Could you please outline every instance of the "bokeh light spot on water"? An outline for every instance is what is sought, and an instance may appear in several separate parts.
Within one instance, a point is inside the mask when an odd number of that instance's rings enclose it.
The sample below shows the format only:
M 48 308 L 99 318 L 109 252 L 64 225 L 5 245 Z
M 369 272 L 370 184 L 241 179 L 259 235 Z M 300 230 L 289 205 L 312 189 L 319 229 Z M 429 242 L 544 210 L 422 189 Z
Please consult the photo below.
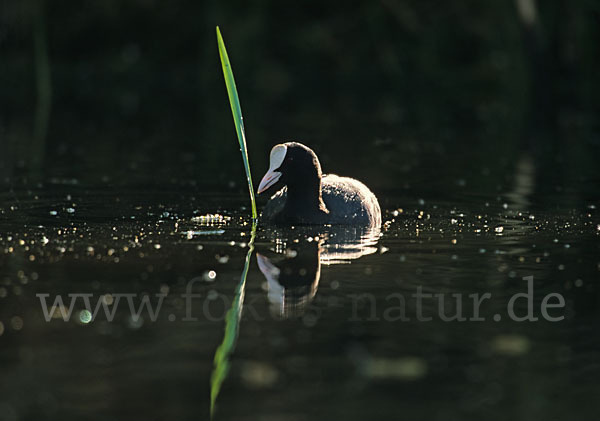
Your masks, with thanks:
M 531 346 L 530 340 L 524 336 L 516 334 L 503 334 L 495 336 L 491 343 L 491 350 L 498 354 L 510 356 L 518 356 L 527 353 Z
M 11 328 L 16 331 L 20 331 L 23 327 L 24 323 L 22 318 L 18 316 L 13 316 L 11 319 Z
M 92 315 L 90 311 L 88 310 L 83 310 L 79 312 L 79 320 L 82 324 L 86 324 L 90 323 L 92 319 Z
M 241 379 L 246 387 L 252 389 L 258 389 L 269 388 L 275 385 L 279 377 L 279 372 L 273 365 L 262 362 L 254 361 L 247 361 L 241 367 Z
M 207 214 L 203 215 L 197 216 L 191 218 L 192 222 L 198 223 L 203 226 L 207 226 L 222 225 L 226 224 L 231 221 L 231 217 L 218 214 Z
M 206 271 L 203 275 L 203 279 L 208 282 L 211 282 L 215 280 L 217 276 L 217 275 L 216 271 L 212 270 L 208 270 L 210 271 Z
M 139 329 L 143 326 L 144 322 L 144 317 L 140 315 L 141 316 L 139 316 L 132 314 L 128 317 L 127 321 L 127 325 L 130 329 L 135 330 Z
M 224 234 L 226 230 L 220 229 L 216 229 L 214 230 L 190 230 L 185 233 L 186 238 L 189 240 L 193 239 L 196 236 L 220 235 Z
M 372 379 L 394 379 L 406 381 L 412 381 L 417 380 L 425 376 L 428 370 L 428 364 L 423 358 L 411 356 L 406 357 L 392 358 L 369 358 L 365 363 L 362 371 L 365 376 Z

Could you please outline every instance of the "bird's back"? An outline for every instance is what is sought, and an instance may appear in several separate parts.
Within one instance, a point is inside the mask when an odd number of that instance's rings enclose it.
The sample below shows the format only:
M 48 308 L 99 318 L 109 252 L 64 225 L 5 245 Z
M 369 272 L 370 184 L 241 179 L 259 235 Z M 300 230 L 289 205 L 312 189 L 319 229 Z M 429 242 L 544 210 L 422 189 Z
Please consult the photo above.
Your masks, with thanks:
M 376 196 L 360 181 L 347 177 L 341 177 L 333 174 L 329 174 L 322 177 L 322 198 L 329 212 L 327 224 L 336 224 L 359 225 L 375 227 L 381 226 L 381 212 Z M 262 219 L 266 221 L 275 221 L 281 218 L 287 196 L 287 188 L 286 186 L 273 195 L 263 210 Z

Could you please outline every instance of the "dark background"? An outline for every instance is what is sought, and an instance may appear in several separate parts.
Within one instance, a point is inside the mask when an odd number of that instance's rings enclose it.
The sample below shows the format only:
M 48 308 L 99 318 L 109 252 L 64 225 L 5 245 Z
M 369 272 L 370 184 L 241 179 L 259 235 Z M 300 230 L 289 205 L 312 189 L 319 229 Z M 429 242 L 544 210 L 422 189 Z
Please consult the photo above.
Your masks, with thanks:
M 243 170 L 216 47 L 215 26 L 219 24 L 229 51 L 241 100 L 255 185 L 266 168 L 269 148 L 284 140 L 299 140 L 317 150 L 325 172 L 350 173 L 365 180 L 377 192 L 402 188 L 405 174 L 421 174 L 425 181 L 482 171 L 486 176 L 480 187 L 485 190 L 502 184 L 522 152 L 536 161 L 536 177 L 554 182 L 538 183 L 539 189 L 597 181 L 596 164 L 600 147 L 599 125 L 600 3 L 593 1 L 458 1 L 287 2 L 273 1 L 244 2 L 108 1 L 1 1 L 0 6 L 0 178 L 3 184 L 69 182 L 87 185 L 198 185 L 208 188 L 245 192 Z
M 243 110 L 255 187 L 268 165 L 268 152 L 274 144 L 294 138 L 317 151 L 324 171 L 357 177 L 376 193 L 383 212 L 383 233 L 372 255 L 359 237 L 344 241 L 328 226 L 318 235 L 351 264 L 323 265 L 314 304 L 320 319 L 254 320 L 250 311 L 244 313 L 230 371 L 217 400 L 217 419 L 262 420 L 398 419 L 479 420 L 597 419 L 600 390 L 600 241 L 600 112 L 600 1 L 524 0 L 311 2 L 253 1 L 220 2 L 131 0 L 64 1 L 0 0 L 0 419 L 207 419 L 215 352 L 224 338 L 225 321 L 184 323 L 180 297 L 189 282 L 215 270 L 217 279 L 196 284 L 197 293 L 234 298 L 246 262 L 250 229 L 247 187 L 217 49 L 215 26 L 220 25 L 231 59 Z M 381 316 L 391 294 L 411 295 L 422 285 L 425 291 L 450 294 L 493 293 L 484 323 L 352 321 L 351 294 L 371 294 Z M 130 292 L 151 295 L 166 288 L 171 293 L 157 323 L 134 324 L 123 306 L 114 323 L 44 322 L 36 294 Z M 291 251 L 315 250 L 313 239 L 296 230 L 273 230 L 261 223 L 247 274 L 245 300 L 267 316 L 271 306 L 255 253 L 279 259 Z M 503 314 L 511 295 L 525 291 L 524 276 L 535 276 L 536 310 L 545 294 L 560 293 L 567 299 L 562 323 L 492 321 L 492 313 Z M 407 355 L 428 368 L 417 380 L 401 378 Z M 279 375 L 269 386 L 248 382 L 265 368 Z M 206 213 L 232 219 L 213 224 Z

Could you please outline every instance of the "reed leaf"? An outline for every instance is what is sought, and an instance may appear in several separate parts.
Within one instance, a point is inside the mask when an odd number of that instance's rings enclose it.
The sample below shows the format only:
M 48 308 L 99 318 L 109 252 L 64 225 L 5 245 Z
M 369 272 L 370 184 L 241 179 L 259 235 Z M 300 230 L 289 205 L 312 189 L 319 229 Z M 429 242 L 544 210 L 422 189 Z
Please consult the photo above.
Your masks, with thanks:
M 246 280 L 253 251 L 257 228 L 257 221 L 254 220 L 243 271 L 239 282 L 236 288 L 233 302 L 225 317 L 225 329 L 223 341 L 216 350 L 213 363 L 213 369 L 211 377 L 210 408 L 211 420 L 213 416 L 216 406 L 216 401 L 223 383 L 227 377 L 230 365 L 229 358 L 236 346 L 244 300 Z
M 226 85 L 238 139 L 245 169 L 250 196 L 252 209 L 252 219 L 257 220 L 257 214 L 255 198 L 250 169 L 246 144 L 246 139 L 241 108 L 235 82 L 234 76 L 223 39 L 221 35 L 218 25 L 216 29 L 219 53 Z

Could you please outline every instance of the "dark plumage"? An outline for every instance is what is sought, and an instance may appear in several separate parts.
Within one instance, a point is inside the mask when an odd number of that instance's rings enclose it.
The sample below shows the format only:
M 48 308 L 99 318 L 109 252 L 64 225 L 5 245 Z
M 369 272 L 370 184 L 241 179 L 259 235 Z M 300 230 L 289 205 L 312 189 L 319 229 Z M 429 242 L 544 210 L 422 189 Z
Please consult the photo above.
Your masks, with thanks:
M 271 152 L 270 167 L 260 183 L 258 191 L 260 193 L 277 184 L 285 186 L 271 197 L 260 218 L 264 221 L 280 225 L 309 224 L 340 224 L 379 227 L 381 223 L 381 211 L 376 197 L 364 184 L 357 180 L 332 174 L 322 175 L 320 163 L 315 153 L 305 145 L 295 142 L 290 142 L 273 147 Z

